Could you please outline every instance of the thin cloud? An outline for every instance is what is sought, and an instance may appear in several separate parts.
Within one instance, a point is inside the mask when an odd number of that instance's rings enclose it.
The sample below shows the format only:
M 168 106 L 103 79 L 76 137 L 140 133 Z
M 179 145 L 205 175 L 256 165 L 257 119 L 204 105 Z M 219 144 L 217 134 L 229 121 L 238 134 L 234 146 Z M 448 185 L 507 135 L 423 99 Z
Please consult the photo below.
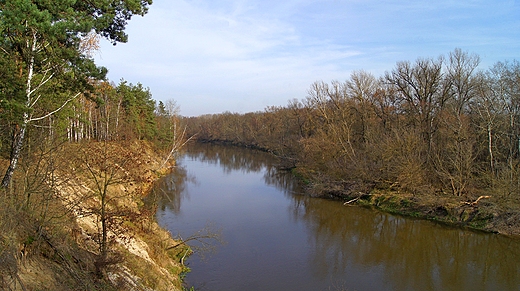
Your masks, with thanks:
M 103 42 L 98 63 L 109 68 L 109 77 L 116 81 L 123 78 L 135 83 L 140 82 L 149 87 L 157 100 L 176 99 L 183 113 L 187 115 L 233 111 L 243 112 L 260 110 L 269 105 L 284 105 L 289 99 L 304 98 L 309 85 L 316 80 L 345 80 L 353 70 L 363 69 L 378 74 L 391 69 L 396 61 L 413 60 L 417 57 L 433 57 L 447 53 L 457 47 L 479 54 L 493 62 L 514 56 L 520 49 L 519 6 L 511 1 L 498 1 L 491 3 L 487 1 L 374 1 L 308 0 L 272 1 L 235 0 L 221 1 L 197 0 L 155 0 L 145 18 L 133 18 L 128 25 L 129 43 L 115 46 Z

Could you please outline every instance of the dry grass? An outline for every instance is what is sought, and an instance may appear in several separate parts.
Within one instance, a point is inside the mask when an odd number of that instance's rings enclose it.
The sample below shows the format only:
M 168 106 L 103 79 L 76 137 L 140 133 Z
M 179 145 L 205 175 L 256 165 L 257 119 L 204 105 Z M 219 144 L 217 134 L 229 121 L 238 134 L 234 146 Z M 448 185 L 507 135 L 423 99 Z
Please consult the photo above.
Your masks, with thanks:
M 88 215 L 86 209 L 97 202 L 89 193 L 88 182 L 76 167 L 78 153 L 86 146 L 88 151 L 95 155 L 100 148 L 100 144 L 67 144 L 51 155 L 40 157 L 39 164 L 31 160 L 32 165 L 44 166 L 46 170 L 38 172 L 36 167 L 27 166 L 16 172 L 15 182 L 10 189 L 0 191 L 0 289 L 5 290 L 128 290 L 129 286 L 139 286 L 140 290 L 180 290 L 179 274 L 182 270 L 176 253 L 165 250 L 165 246 L 173 244 L 170 235 L 156 224 L 152 213 L 141 212 L 143 204 L 141 199 L 158 176 L 158 168 L 162 163 L 162 157 L 153 151 L 148 144 L 135 142 L 127 145 L 111 144 L 111 149 L 118 153 L 126 155 L 132 162 L 127 164 L 124 170 L 130 178 L 128 184 L 111 186 L 111 195 L 121 197 L 113 207 L 123 207 L 133 214 L 119 218 L 120 225 L 111 232 L 113 240 L 112 251 L 116 256 L 115 264 L 107 268 L 106 274 L 117 275 L 99 277 L 96 273 L 97 269 L 98 247 L 96 241 L 97 223 L 94 215 Z M 30 189 L 27 185 L 29 180 L 35 180 Z M 8 161 L 2 160 L 0 166 L 6 166 Z M 37 184 L 38 180 L 47 182 Z M 56 178 L 49 182 L 51 176 Z

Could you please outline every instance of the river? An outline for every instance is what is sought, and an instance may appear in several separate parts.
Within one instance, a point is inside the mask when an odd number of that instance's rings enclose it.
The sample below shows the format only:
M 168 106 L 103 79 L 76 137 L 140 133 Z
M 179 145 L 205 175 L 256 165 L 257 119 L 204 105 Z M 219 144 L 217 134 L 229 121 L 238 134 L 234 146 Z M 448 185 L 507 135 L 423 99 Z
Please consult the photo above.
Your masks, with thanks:
M 293 175 L 276 169 L 276 159 L 265 153 L 246 149 L 208 145 L 193 145 L 178 160 L 178 165 L 173 173 L 158 182 L 155 189 L 158 199 L 157 217 L 159 224 L 174 234 L 186 238 L 204 229 L 220 234 L 224 243 L 213 243 L 214 251 L 190 256 L 186 261 L 191 270 L 185 277 L 186 284 L 200 290 L 222 291 L 239 290 L 245 291 L 296 290 L 350 290 L 520 290 L 520 240 L 503 236 L 449 227 L 428 221 L 406 218 L 356 206 L 345 206 L 340 202 L 306 196 Z

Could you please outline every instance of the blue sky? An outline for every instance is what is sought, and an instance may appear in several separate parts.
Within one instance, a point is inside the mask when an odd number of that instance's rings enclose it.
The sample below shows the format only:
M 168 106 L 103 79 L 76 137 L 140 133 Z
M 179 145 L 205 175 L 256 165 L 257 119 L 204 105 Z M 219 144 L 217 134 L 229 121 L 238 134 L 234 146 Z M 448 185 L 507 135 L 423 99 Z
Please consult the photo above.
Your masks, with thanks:
M 147 15 L 143 17 L 133 17 L 126 29 L 130 42 L 113 46 L 103 40 L 95 62 L 109 69 L 109 79 L 117 83 L 122 78 L 135 84 L 139 82 L 150 89 L 155 100 L 175 100 L 185 116 L 219 113 L 226 111 L 243 113 L 263 110 L 268 106 L 286 105 L 289 99 L 305 99 L 309 86 L 316 81 L 347 80 L 353 70 L 365 70 L 377 76 L 392 70 L 397 62 L 405 60 L 414 61 L 419 57 L 438 57 L 458 48 L 481 57 L 481 69 L 486 69 L 498 61 L 520 59 L 520 0 L 467 1 L 429 0 L 402 1 L 390 0 L 284 0 L 154 0 Z

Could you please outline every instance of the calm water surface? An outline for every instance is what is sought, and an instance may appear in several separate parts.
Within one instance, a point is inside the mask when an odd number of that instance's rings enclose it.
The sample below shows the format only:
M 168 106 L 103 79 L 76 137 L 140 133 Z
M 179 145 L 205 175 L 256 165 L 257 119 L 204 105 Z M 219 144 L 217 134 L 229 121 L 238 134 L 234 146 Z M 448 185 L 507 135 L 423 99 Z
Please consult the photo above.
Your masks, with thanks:
M 186 277 L 187 284 L 199 290 L 238 290 L 255 291 L 278 290 L 472 290 L 520 290 L 520 241 L 506 237 L 451 228 L 423 220 L 408 219 L 358 207 L 346 207 L 339 202 L 305 196 L 292 175 L 278 172 L 275 167 L 276 160 L 264 153 L 237 148 L 205 145 L 192 147 L 179 159 L 176 171 L 158 182 L 156 190 L 159 205 L 157 215 L 159 223 L 173 234 L 178 234 L 185 238 L 210 225 L 215 230 L 220 228 L 225 244 L 218 244 L 214 253 L 203 257 L 194 254 L 186 262 L 192 270 Z

